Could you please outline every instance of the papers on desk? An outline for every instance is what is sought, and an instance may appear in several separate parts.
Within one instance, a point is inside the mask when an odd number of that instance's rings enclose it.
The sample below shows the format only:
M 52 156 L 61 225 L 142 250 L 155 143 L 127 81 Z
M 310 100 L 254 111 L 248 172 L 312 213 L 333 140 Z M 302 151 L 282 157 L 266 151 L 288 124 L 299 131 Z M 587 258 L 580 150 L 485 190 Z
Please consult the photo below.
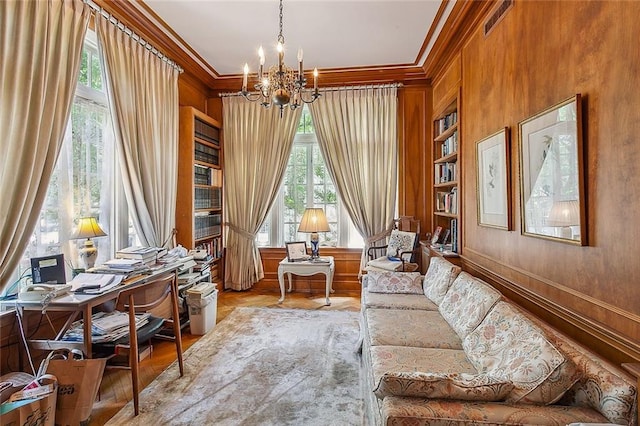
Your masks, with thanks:
M 70 283 L 72 286 L 71 290 L 77 293 L 92 294 L 100 294 L 109 290 L 122 283 L 123 275 L 107 274 L 81 273 L 76 275 Z

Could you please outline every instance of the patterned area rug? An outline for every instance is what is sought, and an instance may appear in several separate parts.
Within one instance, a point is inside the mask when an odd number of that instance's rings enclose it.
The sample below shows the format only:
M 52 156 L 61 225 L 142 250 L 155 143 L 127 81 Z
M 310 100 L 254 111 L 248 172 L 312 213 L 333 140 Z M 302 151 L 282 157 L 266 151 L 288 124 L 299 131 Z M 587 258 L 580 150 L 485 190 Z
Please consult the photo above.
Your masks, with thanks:
M 184 353 L 185 376 L 180 378 L 176 361 L 140 393 L 140 415 L 134 418 L 132 402 L 128 403 L 107 425 L 362 425 L 364 417 L 359 355 L 355 352 L 359 333 L 357 312 L 256 308 L 237 308 Z

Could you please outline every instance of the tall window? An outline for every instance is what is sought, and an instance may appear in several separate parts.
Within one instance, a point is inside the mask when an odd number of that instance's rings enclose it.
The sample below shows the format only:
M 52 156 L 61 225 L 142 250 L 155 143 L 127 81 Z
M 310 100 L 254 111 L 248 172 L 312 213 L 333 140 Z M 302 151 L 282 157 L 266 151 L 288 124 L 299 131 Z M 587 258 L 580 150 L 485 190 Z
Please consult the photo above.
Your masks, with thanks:
M 69 121 L 66 129 L 63 144 L 47 192 L 38 223 L 18 268 L 17 275 L 30 268 L 30 258 L 49 254 L 64 253 L 68 266 L 78 267 L 78 247 L 84 242 L 70 239 L 78 218 L 88 216 L 96 217 L 108 236 L 94 239 L 99 255 L 96 264 L 100 264 L 113 256 L 115 249 L 133 243 L 136 237 L 130 224 L 121 181 L 113 178 L 117 173 L 118 168 L 111 122 L 103 79 L 102 68 L 94 33 L 89 31 L 84 44 L 77 87 Z
M 320 246 L 345 247 L 363 247 L 363 242 L 342 206 L 333 182 L 330 177 L 319 147 L 310 113 L 306 107 L 304 107 L 279 195 L 271 211 L 256 238 L 258 245 L 276 247 L 283 246 L 284 242 L 309 240 L 309 235 L 296 232 L 306 207 L 324 208 L 331 231 L 320 235 Z

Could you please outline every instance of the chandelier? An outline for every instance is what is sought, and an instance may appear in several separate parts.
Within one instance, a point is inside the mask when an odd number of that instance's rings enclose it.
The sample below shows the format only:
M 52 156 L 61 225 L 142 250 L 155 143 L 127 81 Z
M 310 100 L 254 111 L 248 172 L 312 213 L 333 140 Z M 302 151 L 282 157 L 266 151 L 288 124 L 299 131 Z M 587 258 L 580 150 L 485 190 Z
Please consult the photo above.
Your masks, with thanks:
M 262 45 L 259 49 L 259 68 L 257 76 L 257 82 L 254 86 L 256 92 L 248 92 L 247 85 L 249 70 L 247 62 L 244 66 L 242 89 L 240 93 L 243 97 L 252 102 L 260 101 L 263 107 L 268 108 L 273 104 L 277 105 L 280 109 L 281 118 L 284 109 L 288 104 L 293 111 L 305 103 L 312 103 L 320 96 L 317 85 L 318 77 L 317 67 L 313 70 L 314 82 L 314 90 L 305 90 L 307 81 L 304 75 L 302 48 L 298 52 L 298 72 L 284 64 L 283 8 L 282 0 L 280 0 L 279 13 L 279 32 L 277 40 L 278 64 L 270 67 L 265 74 L 264 69 L 265 58 Z M 304 97 L 310 93 L 306 99 Z

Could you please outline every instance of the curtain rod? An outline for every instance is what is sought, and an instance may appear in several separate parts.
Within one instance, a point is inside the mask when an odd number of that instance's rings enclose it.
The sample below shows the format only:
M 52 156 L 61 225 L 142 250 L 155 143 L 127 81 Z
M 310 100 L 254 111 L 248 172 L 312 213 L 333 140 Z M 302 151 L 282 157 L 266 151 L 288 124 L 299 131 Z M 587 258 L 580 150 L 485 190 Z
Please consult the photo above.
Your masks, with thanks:
M 375 84 L 355 86 L 345 86 L 335 87 L 319 88 L 318 91 L 321 92 L 346 91 L 349 90 L 366 90 L 370 89 L 393 88 L 402 88 L 404 84 L 396 82 L 397 83 Z M 240 92 L 227 92 L 225 93 L 220 93 L 219 96 L 222 97 L 228 97 L 241 96 Z
M 100 15 L 105 18 L 111 23 L 128 36 L 142 45 L 153 54 L 169 65 L 178 70 L 179 74 L 185 71 L 177 63 L 169 58 L 152 45 L 121 22 L 110 13 L 100 6 L 89 0 L 83 0 L 83 2 L 93 9 L 95 13 Z

